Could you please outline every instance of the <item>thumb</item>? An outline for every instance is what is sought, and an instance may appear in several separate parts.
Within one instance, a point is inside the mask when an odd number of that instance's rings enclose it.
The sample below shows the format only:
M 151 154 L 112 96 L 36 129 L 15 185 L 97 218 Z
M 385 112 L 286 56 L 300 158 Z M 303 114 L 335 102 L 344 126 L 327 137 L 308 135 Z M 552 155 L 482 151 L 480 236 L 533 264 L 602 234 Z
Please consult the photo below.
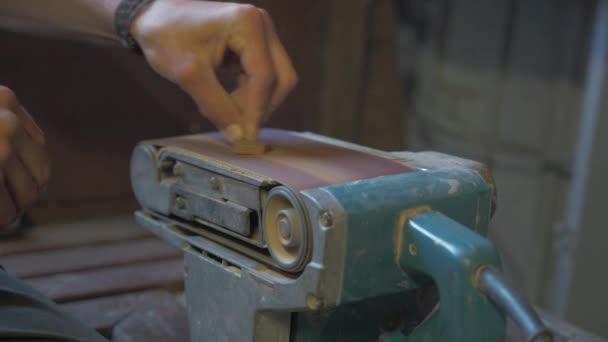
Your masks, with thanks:
M 233 141 L 241 139 L 243 135 L 242 122 L 242 115 L 239 108 L 232 98 L 226 91 L 217 78 L 214 70 L 211 65 L 191 65 L 186 70 L 181 72 L 178 79 L 180 85 L 192 98 L 198 106 L 201 113 L 209 119 L 218 129 L 224 133 L 229 140 Z

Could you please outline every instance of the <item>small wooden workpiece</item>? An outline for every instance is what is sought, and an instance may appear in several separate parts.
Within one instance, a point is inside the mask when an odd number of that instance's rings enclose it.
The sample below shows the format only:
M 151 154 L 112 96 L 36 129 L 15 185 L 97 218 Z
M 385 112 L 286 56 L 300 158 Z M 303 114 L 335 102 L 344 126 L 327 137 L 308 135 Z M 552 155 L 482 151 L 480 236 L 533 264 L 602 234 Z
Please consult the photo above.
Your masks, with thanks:
M 237 154 L 246 155 L 256 155 L 263 154 L 270 150 L 270 146 L 266 144 L 260 142 L 250 141 L 239 141 L 234 143 L 233 147 L 233 151 Z

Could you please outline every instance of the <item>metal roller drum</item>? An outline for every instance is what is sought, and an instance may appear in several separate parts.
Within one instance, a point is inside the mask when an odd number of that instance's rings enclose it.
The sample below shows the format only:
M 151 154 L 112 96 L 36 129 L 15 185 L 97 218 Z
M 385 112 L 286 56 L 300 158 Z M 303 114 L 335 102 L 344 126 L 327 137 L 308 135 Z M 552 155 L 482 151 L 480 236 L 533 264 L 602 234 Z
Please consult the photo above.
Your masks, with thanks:
M 283 269 L 294 272 L 300 271 L 305 265 L 308 260 L 310 248 L 310 231 L 304 210 L 295 194 L 290 190 L 283 186 L 279 186 L 272 189 L 269 193 L 264 205 L 263 212 L 263 234 L 268 245 L 268 249 L 275 262 L 277 262 Z

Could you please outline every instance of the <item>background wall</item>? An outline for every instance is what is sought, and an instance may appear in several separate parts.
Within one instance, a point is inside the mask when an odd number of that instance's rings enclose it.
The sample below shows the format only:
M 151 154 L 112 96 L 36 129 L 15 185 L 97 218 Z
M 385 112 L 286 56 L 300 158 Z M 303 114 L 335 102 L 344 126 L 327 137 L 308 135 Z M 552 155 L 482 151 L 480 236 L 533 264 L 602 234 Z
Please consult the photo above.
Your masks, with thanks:
M 492 223 L 491 237 L 501 250 L 509 276 L 526 295 L 540 306 L 549 309 L 555 269 L 557 229 L 563 216 L 571 174 L 571 166 L 579 119 L 581 95 L 596 1 L 577 1 L 557 0 L 535 1 L 498 0 L 494 1 L 454 0 L 421 2 L 413 1 L 397 1 L 401 16 L 400 34 L 401 68 L 405 83 L 410 85 L 406 90 L 408 121 L 407 136 L 410 150 L 434 149 L 483 161 L 491 167 L 497 183 L 498 195 L 498 210 Z M 588 181 L 582 235 L 578 249 L 567 317 L 581 326 L 608 337 L 605 315 L 608 299 L 603 290 L 608 286 L 607 263 L 601 253 L 605 239 L 604 222 L 599 215 L 606 207 L 599 198 L 608 188 L 604 177 L 608 160 L 606 152 L 608 128 L 604 105 L 596 130 L 597 138 L 594 145 L 592 174 Z

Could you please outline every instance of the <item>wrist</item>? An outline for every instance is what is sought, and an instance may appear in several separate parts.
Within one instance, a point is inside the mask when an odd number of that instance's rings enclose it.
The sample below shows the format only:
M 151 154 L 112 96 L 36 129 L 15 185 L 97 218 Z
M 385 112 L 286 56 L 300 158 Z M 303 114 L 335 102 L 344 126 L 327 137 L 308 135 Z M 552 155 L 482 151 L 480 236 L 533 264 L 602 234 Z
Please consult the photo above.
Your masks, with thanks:
M 114 28 L 119 39 L 122 45 L 133 50 L 138 53 L 141 53 L 140 48 L 132 32 L 133 32 L 134 23 L 153 3 L 161 1 L 153 0 L 121 0 L 115 11 L 114 20 Z
M 142 37 L 146 31 L 145 26 L 141 24 L 143 20 L 144 21 L 148 21 L 145 19 L 150 16 L 155 12 L 155 8 L 158 7 L 163 6 L 167 0 L 155 0 L 157 1 L 152 1 L 141 8 L 137 14 L 133 18 L 129 30 L 131 37 L 139 44 L 141 44 Z
M 188 10 L 188 5 L 196 5 L 195 11 L 200 11 L 203 4 L 210 3 L 217 3 L 214 1 L 203 1 L 199 0 L 195 1 L 187 0 L 156 0 L 149 3 L 141 9 L 137 15 L 132 18 L 130 29 L 130 35 L 138 44 L 143 45 L 147 37 L 153 37 L 160 31 L 164 31 L 171 28 L 176 21 L 181 22 L 180 16 L 192 9 L 191 6 Z

